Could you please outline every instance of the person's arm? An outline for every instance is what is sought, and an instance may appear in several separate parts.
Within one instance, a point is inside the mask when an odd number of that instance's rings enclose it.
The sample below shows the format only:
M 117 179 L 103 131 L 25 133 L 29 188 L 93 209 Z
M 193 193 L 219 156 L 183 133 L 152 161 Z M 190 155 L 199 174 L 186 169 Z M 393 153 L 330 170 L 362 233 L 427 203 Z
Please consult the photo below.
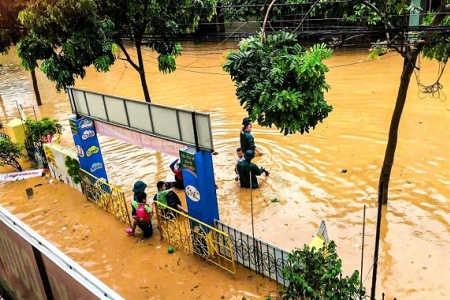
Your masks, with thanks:
M 160 192 L 161 195 L 164 196 L 165 196 L 172 191 L 174 190 L 171 188 L 169 189 L 167 189 Z
M 245 133 L 246 139 L 247 139 L 248 147 L 251 150 L 255 151 L 256 145 L 255 147 L 254 138 L 250 133 Z
M 186 214 L 188 214 L 188 210 L 183 208 L 181 205 L 177 204 L 176 207 L 179 211 L 181 211 Z
M 156 212 L 156 202 L 152 202 L 151 213 L 153 216 L 154 212 Z
M 145 207 L 147 213 L 149 214 L 149 215 L 151 219 L 153 214 L 152 210 L 148 204 L 146 204 Z
M 263 167 L 259 168 L 260 170 L 260 174 L 264 173 L 267 177 L 269 174 L 269 172 L 264 168 Z
M 178 163 L 179 159 L 177 159 L 170 164 L 170 168 L 174 173 L 175 171 L 175 165 Z
M 252 163 L 252 167 L 251 165 L 250 170 L 251 171 L 253 175 L 258 176 L 260 176 L 261 175 L 263 171 L 262 172 L 262 168 L 257 167 L 256 165 Z

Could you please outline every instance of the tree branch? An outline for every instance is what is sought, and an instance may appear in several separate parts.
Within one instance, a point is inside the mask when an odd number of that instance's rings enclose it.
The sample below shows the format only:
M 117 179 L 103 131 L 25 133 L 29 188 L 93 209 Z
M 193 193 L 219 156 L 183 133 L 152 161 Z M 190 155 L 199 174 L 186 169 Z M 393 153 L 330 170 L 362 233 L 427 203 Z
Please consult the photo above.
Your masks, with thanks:
M 126 59 L 136 71 L 140 72 L 140 69 L 138 65 L 132 61 L 132 60 L 123 44 L 121 42 L 117 42 L 117 43 L 123 52 L 126 57 Z
M 450 11 L 450 4 L 447 4 L 446 6 L 446 0 L 441 0 L 441 6 L 439 10 L 433 19 L 429 26 L 435 26 L 439 25 L 448 14 Z M 432 31 L 427 31 L 425 34 L 424 41 L 425 43 L 429 41 L 432 37 L 432 35 L 436 32 Z
M 311 7 L 304 16 L 302 20 L 298 26 L 297 26 L 293 32 L 295 33 L 300 27 L 303 23 L 307 17 L 317 4 L 319 4 L 320 0 L 317 0 Z
M 277 0 L 272 0 L 272 1 L 269 6 L 267 10 L 264 18 L 262 30 L 261 37 L 261 41 L 262 43 L 265 36 L 265 28 L 269 13 L 272 7 L 276 1 Z
M 390 29 L 394 29 L 394 27 L 389 21 L 383 13 L 373 4 L 368 1 L 364 0 L 360 2 L 367 6 L 375 12 L 382 20 L 386 27 Z

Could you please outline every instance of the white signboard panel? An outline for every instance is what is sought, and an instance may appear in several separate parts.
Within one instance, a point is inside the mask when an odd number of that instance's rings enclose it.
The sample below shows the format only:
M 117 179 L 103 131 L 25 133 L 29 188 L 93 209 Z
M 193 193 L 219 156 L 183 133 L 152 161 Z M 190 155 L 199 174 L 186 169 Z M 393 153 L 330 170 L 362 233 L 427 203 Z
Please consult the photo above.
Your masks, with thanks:
M 204 150 L 214 151 L 210 121 L 210 116 L 207 114 L 160 105 L 109 95 L 73 88 L 69 88 L 68 92 L 73 112 L 93 119 L 122 127 L 145 134 L 186 145 L 194 146 Z

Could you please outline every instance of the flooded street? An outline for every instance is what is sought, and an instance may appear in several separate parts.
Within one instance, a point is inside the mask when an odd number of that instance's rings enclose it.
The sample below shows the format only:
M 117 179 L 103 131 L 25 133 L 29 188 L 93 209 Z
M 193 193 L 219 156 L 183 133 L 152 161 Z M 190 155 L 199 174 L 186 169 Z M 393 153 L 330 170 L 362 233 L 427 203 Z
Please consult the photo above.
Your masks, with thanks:
M 271 172 L 268 178 L 261 177 L 259 190 L 253 192 L 255 235 L 286 250 L 291 250 L 309 242 L 317 230 L 321 220 L 326 220 L 329 237 L 336 242 L 346 275 L 360 266 L 363 206 L 367 204 L 364 270 L 363 275 L 364 285 L 370 290 L 375 231 L 377 187 L 387 139 L 387 134 L 397 92 L 403 60 L 397 53 L 389 53 L 377 61 L 365 61 L 369 51 L 350 51 L 338 50 L 326 64 L 331 68 L 326 78 L 331 87 L 325 98 L 335 108 L 327 119 L 309 134 L 284 136 L 275 129 L 266 129 L 255 125 L 253 131 L 257 145 L 265 153 L 253 161 Z M 390 299 L 447 299 L 450 295 L 446 286 L 449 279 L 450 260 L 448 256 L 450 243 L 450 186 L 448 153 L 450 120 L 450 74 L 448 70 L 441 79 L 448 101 L 418 97 L 416 80 L 413 75 L 399 132 L 399 142 L 390 183 L 389 202 L 384 211 L 382 221 L 377 295 L 384 291 Z M 158 72 L 155 53 L 145 51 L 147 81 L 153 103 L 210 113 L 215 149 L 220 154 L 213 157 L 221 220 L 246 232 L 251 232 L 250 191 L 240 189 L 234 178 L 233 167 L 241 122 L 246 113 L 239 105 L 231 79 L 221 68 L 224 53 L 236 44 L 230 43 L 226 45 L 207 44 L 196 46 L 185 43 L 183 55 L 177 60 L 178 70 L 169 76 Z M 100 141 L 110 182 L 126 191 L 129 200 L 133 183 L 139 179 L 148 183 L 147 193 L 153 194 L 156 190 L 155 183 L 170 174 L 169 164 L 175 158 L 101 136 Z M 18 114 L 16 101 L 24 106 L 28 115 L 32 117 L 35 102 L 30 76 L 20 68 L 15 52 L 0 57 L 0 121 L 5 124 Z M 85 79 L 77 82 L 76 87 L 136 99 L 144 99 L 138 73 L 123 61 L 117 61 L 110 73 L 102 74 L 90 69 Z M 36 72 L 44 106 L 35 108 L 37 117 L 48 116 L 59 119 L 66 129 L 61 140 L 62 145 L 73 148 L 68 121 L 71 112 L 67 95 L 56 93 L 54 86 L 41 72 Z M 63 249 L 69 256 L 76 255 L 80 264 L 102 280 L 106 275 L 94 270 L 104 270 L 97 260 L 102 258 L 91 251 L 85 255 L 80 254 L 86 245 L 75 239 L 73 249 Z M 16 201 L 24 198 L 23 187 L 11 182 L 0 187 L 1 203 L 21 218 L 30 211 L 22 212 Z M 425 85 L 433 84 L 437 77 L 438 64 L 422 59 L 420 69 L 420 79 Z M 98 220 L 98 226 L 122 233 L 122 225 L 108 216 Z M 113 247 L 117 253 L 129 251 L 131 240 L 124 237 Z M 109 267 L 120 280 L 122 261 L 110 260 Z M 47 197 L 70 200 L 70 192 L 58 189 Z M 73 214 L 78 219 L 85 209 L 79 200 L 73 207 Z M 48 219 L 42 218 L 32 227 L 41 233 Z M 159 278 L 170 278 L 170 273 L 157 272 Z M 45 236 L 57 245 L 55 237 Z M 76 198 L 80 198 L 79 192 L 72 192 Z

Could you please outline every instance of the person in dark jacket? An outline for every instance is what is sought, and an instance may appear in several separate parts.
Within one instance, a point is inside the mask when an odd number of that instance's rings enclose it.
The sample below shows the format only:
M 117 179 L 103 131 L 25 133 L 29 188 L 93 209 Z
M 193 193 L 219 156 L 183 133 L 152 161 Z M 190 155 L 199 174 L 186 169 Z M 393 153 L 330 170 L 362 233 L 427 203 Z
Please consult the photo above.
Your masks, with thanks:
M 246 150 L 251 150 L 259 154 L 260 155 L 262 155 L 262 153 L 256 146 L 254 140 L 254 138 L 251 133 L 252 129 L 252 124 L 250 118 L 247 117 L 243 119 L 242 126 L 243 124 L 240 134 L 240 145 L 244 152 L 248 151 Z
M 260 176 L 263 172 L 267 177 L 270 173 L 263 168 L 260 168 L 255 164 L 250 161 L 254 158 L 254 151 L 250 150 L 247 150 L 244 155 L 245 160 L 238 164 L 238 168 L 240 183 L 241 188 L 250 188 L 250 172 L 251 174 L 251 188 L 254 189 L 258 188 L 258 182 L 256 176 Z
M 184 189 L 184 185 L 183 176 L 182 172 L 180 168 L 180 161 L 181 160 L 177 159 L 170 164 L 170 168 L 174 174 L 175 178 L 175 182 L 176 180 L 174 187 L 178 189 Z

